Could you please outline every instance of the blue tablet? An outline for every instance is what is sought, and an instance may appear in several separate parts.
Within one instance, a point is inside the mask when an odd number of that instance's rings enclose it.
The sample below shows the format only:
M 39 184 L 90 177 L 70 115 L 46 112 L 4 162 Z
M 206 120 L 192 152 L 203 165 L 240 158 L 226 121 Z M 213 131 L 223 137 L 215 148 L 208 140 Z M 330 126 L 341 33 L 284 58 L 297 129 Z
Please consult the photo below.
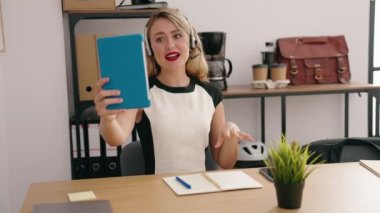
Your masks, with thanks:
M 150 102 L 148 86 L 148 81 L 145 56 L 144 42 L 142 34 L 130 34 L 126 35 L 123 35 L 98 38 L 97 42 L 98 60 L 101 79 L 109 76 L 110 80 L 103 88 L 106 90 L 112 90 L 116 89 L 121 91 L 120 97 L 124 99 L 122 103 L 109 105 L 106 109 L 120 109 L 143 108 L 150 106 Z

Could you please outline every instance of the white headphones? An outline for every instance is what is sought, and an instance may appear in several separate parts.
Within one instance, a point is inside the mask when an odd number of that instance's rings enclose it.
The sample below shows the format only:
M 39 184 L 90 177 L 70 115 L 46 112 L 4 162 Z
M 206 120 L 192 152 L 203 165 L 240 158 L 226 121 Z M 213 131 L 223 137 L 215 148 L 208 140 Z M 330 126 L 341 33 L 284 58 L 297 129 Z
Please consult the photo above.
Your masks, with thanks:
M 188 24 L 190 28 L 190 33 L 189 38 L 190 42 L 189 47 L 190 45 L 190 49 L 194 49 L 196 46 L 197 41 L 196 40 L 194 33 L 194 31 L 193 27 L 191 23 L 187 17 L 185 17 L 188 22 Z M 144 39 L 146 50 L 148 56 L 152 56 L 153 55 L 153 51 L 150 45 L 150 43 L 148 37 L 148 31 L 147 27 L 149 26 L 145 26 L 144 33 Z

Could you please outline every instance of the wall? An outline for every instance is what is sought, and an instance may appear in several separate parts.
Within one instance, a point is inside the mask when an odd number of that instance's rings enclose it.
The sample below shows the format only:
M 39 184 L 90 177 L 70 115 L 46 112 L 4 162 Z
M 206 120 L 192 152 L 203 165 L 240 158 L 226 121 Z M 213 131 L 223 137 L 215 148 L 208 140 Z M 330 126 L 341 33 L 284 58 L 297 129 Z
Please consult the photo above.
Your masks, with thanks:
M 4 79 L 2 70 L 4 70 L 2 63 L 3 60 L 6 54 L 0 53 L 0 171 L 0 212 L 8 212 L 10 211 L 9 206 L 9 189 L 8 187 L 9 183 L 8 179 L 9 173 L 8 154 L 7 153 L 8 147 L 6 142 L 5 119 L 1 119 L 5 113 L 5 107 L 4 102 L 5 104 L 4 91 L 5 91 L 4 84 L 5 80 Z
M 5 177 L 9 176 L 6 188 L 10 200 L 0 212 L 18 212 L 24 199 L 27 190 L 30 183 L 40 181 L 70 179 L 69 137 L 68 126 L 68 111 L 66 77 L 63 31 L 63 23 L 60 0 L 41 0 L 37 2 L 33 1 L 13 0 L 2 0 L 3 5 L 6 49 L 1 62 L 2 89 L 0 95 L 2 103 L 0 105 L 2 125 L 1 132 L 5 132 L 5 138 L 0 139 L 5 142 L 8 166 L 8 170 L 1 169 L 1 175 L 5 171 Z
M 374 35 L 375 39 L 374 44 L 374 67 L 380 67 L 380 41 L 379 37 L 380 33 L 380 16 L 378 11 L 380 11 L 380 5 L 379 3 L 375 1 L 375 11 L 377 11 L 375 18 L 375 24 L 376 26 L 374 30 Z M 376 80 L 379 81 L 380 79 L 378 76 Z
M 6 55 L 4 52 L 0 52 L 0 212 L 10 212 L 10 207 L 9 202 L 10 204 L 9 189 L 9 173 L 8 150 L 8 146 L 6 138 L 6 126 L 5 111 L 6 113 L 5 106 L 5 93 L 6 95 L 5 86 L 5 67 Z M 6 16 L 7 12 L 4 8 L 4 4 L 2 4 L 3 8 L 2 13 L 3 11 L 3 17 Z
M 274 41 L 278 38 L 287 36 L 336 35 L 342 34 L 346 36 L 350 51 L 350 61 L 353 81 L 367 82 L 369 14 L 369 1 L 343 0 L 334 0 L 306 1 L 298 0 L 278 1 L 272 0 L 262 1 L 258 0 L 254 1 L 245 0 L 237 3 L 233 1 L 223 2 L 216 0 L 199 1 L 169 0 L 169 5 L 180 9 L 200 31 L 227 31 L 226 57 L 231 59 L 234 67 L 232 75 L 228 80 L 229 85 L 240 84 L 249 84 L 251 79 L 251 65 L 261 61 L 260 51 L 264 50 L 264 41 Z M 287 134 L 290 140 L 298 140 L 302 143 L 324 138 L 342 137 L 344 133 L 343 97 L 339 95 L 322 95 L 324 96 L 291 97 L 287 98 Z M 228 100 L 224 102 L 226 106 L 227 118 L 236 121 L 243 130 L 249 132 L 260 139 L 260 106 L 258 100 L 248 99 L 246 100 Z M 355 93 L 350 98 L 350 136 L 365 136 L 367 125 L 366 120 L 367 114 L 365 93 L 360 99 Z M 281 130 L 279 117 L 280 113 L 280 98 L 269 98 L 266 102 L 266 142 L 270 143 L 279 138 Z M 345 12 L 339 12 L 344 4 Z
M 0 206 L 0 212 L 18 212 L 30 183 L 40 181 L 70 179 L 68 112 L 63 23 L 60 0 L 25 1 L 21 0 L 1 0 L 3 4 L 5 38 L 7 50 L 5 54 L 0 54 Z M 369 21 L 369 1 L 345 0 L 333 0 L 307 1 L 299 0 L 277 1 L 250 0 L 230 1 L 209 0 L 205 1 L 168 0 L 170 6 L 180 8 L 200 31 L 227 31 L 227 57 L 233 61 L 234 71 L 229 80 L 229 84 L 250 84 L 251 65 L 260 61 L 260 53 L 263 49 L 265 41 L 274 40 L 278 37 L 296 35 L 345 34 L 349 45 L 353 81 L 367 82 L 368 25 Z M 304 143 L 317 139 L 343 136 L 343 97 L 336 95 L 325 95 L 321 96 L 288 97 L 288 138 L 297 139 Z M 255 99 L 225 100 L 225 106 L 228 120 L 234 120 L 244 130 L 260 138 L 259 117 L 259 102 Z M 367 114 L 366 95 L 360 98 L 356 95 L 351 95 L 350 104 L 350 136 L 365 136 L 367 127 L 366 118 Z M 267 143 L 277 139 L 280 133 L 279 106 L 280 102 L 278 98 L 270 98 L 267 102 Z M 342 10 L 343 4 L 345 12 L 337 12 Z

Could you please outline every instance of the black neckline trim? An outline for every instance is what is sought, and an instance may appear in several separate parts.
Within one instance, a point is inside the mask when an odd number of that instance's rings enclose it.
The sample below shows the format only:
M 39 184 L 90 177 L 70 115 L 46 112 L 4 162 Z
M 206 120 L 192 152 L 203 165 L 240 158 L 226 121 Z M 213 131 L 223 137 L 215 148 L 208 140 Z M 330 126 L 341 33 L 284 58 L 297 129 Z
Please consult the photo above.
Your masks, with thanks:
M 190 78 L 190 82 L 188 86 L 184 87 L 171 87 L 164 84 L 155 77 L 154 80 L 155 83 L 153 84 L 155 85 L 159 88 L 171 93 L 190 93 L 194 91 L 195 87 L 195 79 L 191 77 Z

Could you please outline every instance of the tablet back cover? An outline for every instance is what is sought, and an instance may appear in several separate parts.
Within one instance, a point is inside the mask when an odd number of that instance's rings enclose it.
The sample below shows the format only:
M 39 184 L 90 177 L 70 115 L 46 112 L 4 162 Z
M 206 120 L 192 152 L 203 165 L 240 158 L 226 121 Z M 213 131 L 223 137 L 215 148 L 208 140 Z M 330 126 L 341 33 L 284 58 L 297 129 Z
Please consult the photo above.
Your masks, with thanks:
M 143 38 L 142 34 L 127 34 L 129 35 L 124 35 L 104 37 L 97 39 L 98 58 L 101 78 L 109 77 L 110 81 L 102 87 L 106 90 L 112 90 L 116 89 L 120 90 L 123 103 L 110 105 L 106 109 L 120 109 L 141 108 L 150 107 L 150 101 L 148 89 L 148 80 L 147 76 Z

